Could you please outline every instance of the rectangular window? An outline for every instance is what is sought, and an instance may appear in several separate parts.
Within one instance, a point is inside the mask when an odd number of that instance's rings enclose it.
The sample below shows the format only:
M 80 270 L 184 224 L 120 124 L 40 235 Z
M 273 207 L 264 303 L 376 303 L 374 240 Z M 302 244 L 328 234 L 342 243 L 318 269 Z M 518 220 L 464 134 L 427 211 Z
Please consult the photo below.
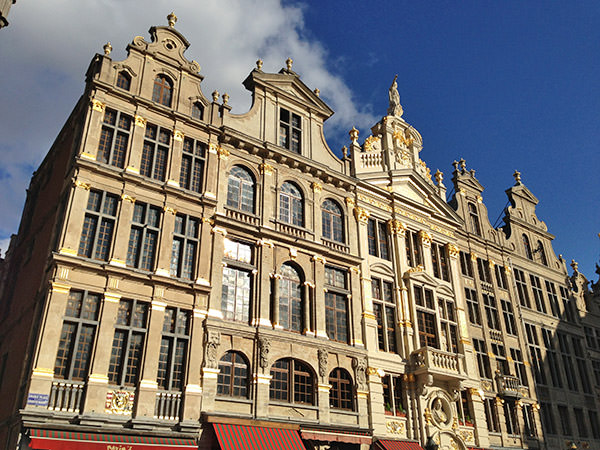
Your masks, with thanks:
M 542 423 L 543 428 L 546 434 L 556 434 L 556 429 L 554 415 L 551 404 L 540 402 L 540 412 Z
M 562 358 L 567 381 L 567 385 L 570 390 L 577 391 L 578 389 L 577 381 L 575 373 L 574 363 L 569 346 L 568 337 L 565 333 L 557 332 L 556 335 L 558 338 L 559 346 Z
M 221 309 L 224 319 L 238 321 L 248 323 L 250 319 L 250 309 L 252 290 L 251 272 L 256 269 L 252 263 L 252 256 L 253 250 L 252 246 L 245 243 L 235 241 L 225 238 L 224 241 L 224 261 L 222 285 L 221 305 Z
M 415 232 L 407 230 L 405 233 L 405 240 L 407 256 L 407 262 L 410 267 L 416 267 L 423 264 L 420 244 L 418 234 Z
M 506 268 L 500 265 L 495 265 L 495 270 L 496 280 L 498 288 L 506 290 L 507 288 L 508 290 L 508 284 L 506 274 Z
M 114 233 L 118 202 L 117 196 L 104 192 L 91 190 L 89 194 L 78 252 L 79 256 L 105 261 L 108 261 Z
M 514 269 L 514 273 L 517 290 L 518 295 L 520 303 L 523 307 L 531 308 L 531 304 L 528 293 L 527 284 L 524 272 L 518 269 Z
M 171 259 L 170 264 L 170 276 L 192 280 L 194 276 L 195 263 L 198 249 L 199 228 L 200 220 L 183 214 L 177 214 L 175 218 Z
M 479 305 L 477 297 L 477 293 L 474 289 L 465 288 L 465 296 L 467 301 L 468 313 L 469 320 L 472 324 L 481 326 L 482 325 L 480 312 Z
M 379 350 L 383 351 L 387 351 L 395 353 L 397 351 L 396 340 L 396 312 L 393 291 L 393 283 L 391 282 L 375 278 L 372 278 L 372 292 L 374 312 L 377 320 L 378 328 L 378 340 Z
M 557 405 L 560 421 L 562 428 L 562 434 L 565 436 L 571 436 L 573 435 L 568 407 L 564 405 Z
M 522 407 L 523 427 L 523 432 L 526 437 L 535 438 L 537 437 L 537 429 L 536 431 L 534 412 L 532 405 L 528 404 L 524 404 Z
M 160 229 L 161 213 L 160 208 L 143 203 L 135 202 L 130 237 L 128 246 L 127 265 L 133 267 L 149 271 L 153 271 L 157 250 Z
M 484 340 L 473 339 L 473 345 L 476 353 L 478 365 L 479 373 L 481 378 L 492 379 L 491 370 L 489 358 Z
M 579 373 L 579 378 L 584 393 L 588 393 L 588 394 L 592 392 L 588 369 L 586 361 L 586 356 L 584 352 L 584 348 L 583 343 L 581 338 L 575 336 L 571 336 L 573 349 L 576 361 L 577 368 Z
M 547 312 L 540 281 L 539 277 L 530 274 L 530 278 L 533 294 L 535 301 L 537 310 L 543 313 Z
M 449 352 L 458 353 L 458 335 L 455 309 L 453 301 L 446 299 L 438 298 L 438 308 L 440 320 L 441 332 L 441 337 L 443 338 L 444 346 L 442 349 Z
M 115 327 L 115 332 L 111 352 L 108 374 L 109 382 L 114 385 L 136 386 L 138 381 L 142 364 L 145 338 L 147 330 L 148 304 L 134 300 L 120 300 Z
M 79 291 L 70 291 L 65 312 L 54 369 L 54 377 L 62 379 L 80 381 L 87 380 L 98 322 L 98 315 L 100 307 L 100 295 Z
M 461 271 L 462 275 L 472 278 L 473 278 L 473 267 L 472 262 L 471 255 L 465 252 L 461 251 L 460 253 L 460 257 Z
M 598 416 L 597 412 L 593 410 L 589 410 L 588 413 L 592 435 L 594 439 L 600 439 L 600 424 L 598 420 Z
M 279 145 L 296 153 L 301 153 L 301 140 L 302 136 L 301 125 L 301 117 L 298 115 L 282 108 L 280 110 L 280 122 Z
M 387 375 L 382 378 L 383 393 L 385 413 L 386 415 L 399 416 L 406 416 L 406 411 L 404 407 L 402 377 L 398 376 Z
M 190 312 L 176 308 L 165 308 L 161 344 L 159 355 L 157 378 L 159 388 L 165 390 L 182 391 L 184 386 L 185 370 L 189 345 L 190 324 L 191 316 Z
M 507 300 L 501 299 L 501 303 L 506 331 L 509 335 L 517 335 L 517 328 L 513 308 L 511 303 Z
M 579 408 L 575 408 L 573 409 L 574 413 L 574 417 L 577 425 L 578 432 L 578 436 L 581 438 L 587 438 L 588 436 L 588 432 L 585 421 L 584 416 L 583 410 Z
M 368 236 L 368 246 L 370 255 L 379 257 L 383 259 L 390 260 L 390 256 L 388 234 L 386 223 L 373 219 L 369 219 L 367 224 Z
M 423 347 L 427 346 L 440 349 L 436 321 L 433 291 L 422 286 L 415 286 L 414 288 L 415 302 L 417 306 L 417 322 L 420 344 Z
M 495 399 L 489 398 L 484 399 L 484 405 L 488 430 L 494 433 L 498 433 L 501 431 L 499 421 L 496 405 Z
M 505 418 L 506 430 L 509 435 L 515 435 L 519 433 L 517 426 L 516 408 L 515 401 L 511 399 L 506 398 L 504 402 L 504 412 Z
M 449 267 L 445 248 L 442 244 L 432 243 L 431 248 L 431 252 L 434 276 L 445 281 L 450 281 L 450 276 Z
M 182 155 L 180 178 L 179 182 L 181 188 L 193 191 L 198 193 L 202 192 L 204 172 L 206 161 L 206 144 L 187 137 L 184 139 Z
M 348 343 L 350 338 L 349 321 L 349 314 L 347 283 L 347 272 L 342 269 L 326 266 L 325 269 L 325 276 L 326 290 L 325 294 L 326 330 L 330 340 L 346 343 Z
M 510 373 L 506 356 L 504 345 L 495 343 L 491 343 L 491 348 L 496 360 L 497 366 L 497 370 L 503 375 L 510 375 Z
M 500 331 L 501 330 L 498 312 L 496 300 L 492 295 L 484 293 L 482 294 L 486 313 L 487 323 L 488 327 L 491 329 Z
M 596 386 L 600 386 L 600 360 L 592 359 L 591 361 L 594 374 L 595 384 Z
M 553 385 L 556 387 L 563 388 L 562 378 L 560 373 L 560 369 L 559 362 L 553 343 L 552 337 L 552 333 L 549 329 L 541 328 L 544 345 L 546 350 L 546 364 L 549 368 L 552 380 Z
M 586 340 L 586 346 L 592 349 L 596 349 L 596 337 L 593 329 L 587 326 L 583 326 Z
M 108 108 L 106 107 L 101 131 L 96 159 L 100 162 L 122 168 L 124 167 L 125 157 L 131 132 L 132 120 L 131 116 Z
M 146 126 L 144 143 L 140 167 L 140 174 L 147 177 L 161 181 L 165 181 L 167 168 L 169 150 L 171 142 L 171 130 L 151 124 L 147 124 Z
M 536 383 L 547 385 L 544 368 L 544 361 L 542 357 L 541 349 L 536 329 L 534 325 L 526 323 L 525 325 L 526 333 L 532 367 L 534 376 Z
M 567 288 L 563 286 L 559 286 L 561 295 L 562 303 L 563 301 L 564 315 L 565 319 L 569 322 L 575 322 L 577 315 L 573 306 L 570 300 L 570 296 Z
M 555 284 L 546 280 L 545 283 L 546 293 L 548 297 L 551 309 L 552 315 L 556 317 L 560 317 L 560 308 L 557 294 Z
M 486 260 L 481 259 L 483 258 L 477 258 L 477 262 L 478 272 L 479 278 L 482 283 L 486 283 L 491 284 L 491 278 L 489 266 L 489 262 Z
M 521 386 L 528 386 L 528 383 L 526 371 L 521 350 L 515 348 L 511 348 L 510 351 L 511 357 L 513 361 L 515 370 L 515 375 L 519 378 Z

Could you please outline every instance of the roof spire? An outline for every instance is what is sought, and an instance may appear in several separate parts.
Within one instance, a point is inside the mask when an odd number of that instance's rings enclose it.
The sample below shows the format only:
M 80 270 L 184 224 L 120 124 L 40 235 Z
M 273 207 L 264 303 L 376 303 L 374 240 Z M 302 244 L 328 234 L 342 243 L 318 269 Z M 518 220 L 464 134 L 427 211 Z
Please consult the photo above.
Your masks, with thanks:
M 515 170 L 514 174 L 513 172 L 513 177 L 515 178 L 516 184 L 514 185 L 520 185 L 521 183 L 521 173 L 517 170 Z
M 169 27 L 174 27 L 178 19 L 174 12 L 171 12 L 167 17 Z

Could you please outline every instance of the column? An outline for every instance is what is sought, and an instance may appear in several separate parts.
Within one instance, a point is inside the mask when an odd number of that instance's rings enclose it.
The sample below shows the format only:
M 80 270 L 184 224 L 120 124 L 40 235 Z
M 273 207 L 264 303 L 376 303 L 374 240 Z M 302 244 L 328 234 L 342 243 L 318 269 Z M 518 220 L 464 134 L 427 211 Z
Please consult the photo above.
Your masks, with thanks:
M 184 134 L 183 132 L 177 129 L 173 129 L 173 144 L 171 150 L 169 172 L 167 179 L 167 185 L 178 188 L 180 187 L 179 181 L 180 177 L 181 165 L 183 148 Z
M 314 205 L 313 212 L 313 217 L 314 231 L 315 241 L 320 243 L 322 238 L 322 231 L 321 208 L 321 194 L 323 188 L 321 184 L 317 182 L 312 182 L 313 196 L 313 201 Z
M 206 317 L 206 313 L 194 307 L 190 333 L 191 332 L 189 348 L 188 350 L 189 358 L 187 381 L 185 388 L 182 418 L 182 422 L 190 422 L 197 423 L 200 415 L 202 401 L 201 372 L 203 349 L 203 337 L 204 333 L 203 322 Z
M 351 345 L 361 347 L 365 346 L 363 334 L 362 321 L 362 304 L 360 280 L 360 268 L 358 266 L 350 268 L 350 281 L 351 293 L 348 297 L 349 304 L 351 305 L 350 311 L 352 315 L 352 337 Z
M 313 300 L 314 296 L 315 284 L 307 281 L 303 283 L 304 288 L 303 291 L 303 305 L 304 311 L 305 325 L 304 334 L 308 336 L 315 336 L 315 331 L 313 326 L 314 324 L 312 315 L 313 307 Z
M 164 207 L 163 221 L 161 229 L 158 255 L 157 260 L 156 275 L 170 277 L 170 263 L 172 252 L 172 239 L 175 223 L 176 210 L 168 206 Z
M 71 255 L 77 255 L 80 242 L 83 223 L 89 195 L 90 184 L 77 180 L 73 185 L 70 196 L 71 197 L 66 220 L 65 221 L 66 225 L 63 230 L 63 234 L 59 251 L 60 254 Z
M 42 327 L 38 342 L 38 347 L 36 355 L 29 388 L 29 394 L 50 395 L 52 384 L 54 376 L 54 368 L 62 327 L 63 317 L 65 313 L 67 301 L 71 286 L 64 284 L 55 282 L 51 282 L 51 286 L 48 292 L 47 306 Z
M 273 167 L 269 164 L 263 162 L 259 167 L 262 177 L 261 189 L 262 191 L 262 205 L 261 224 L 267 228 L 272 228 L 271 218 L 276 217 L 274 210 L 274 206 L 276 202 L 273 201 L 277 194 L 277 186 L 273 176 L 274 171 Z
M 319 410 L 318 415 L 320 424 L 329 424 L 330 422 L 329 394 L 332 386 L 326 383 L 318 383 L 318 388 L 317 390 Z
M 229 153 L 228 151 L 224 150 L 216 143 L 210 143 L 208 149 L 206 161 L 207 167 L 205 173 L 206 175 L 204 196 L 216 200 L 218 192 L 224 192 L 223 195 L 226 195 L 227 181 L 227 177 L 223 172 L 219 178 L 219 174 L 223 167 L 220 162 L 221 159 L 226 159 Z
M 94 98 L 91 102 L 91 107 L 88 111 L 86 123 L 86 132 L 81 150 L 80 157 L 86 159 L 96 161 L 98 146 L 100 139 L 106 104 Z
M 474 416 L 473 419 L 476 426 L 475 429 L 475 434 L 477 446 L 481 448 L 489 448 L 489 438 L 487 422 L 485 412 L 485 408 L 483 402 L 483 398 L 476 388 L 469 388 L 469 398 L 471 402 L 472 410 Z
M 205 217 L 202 217 L 200 227 L 200 234 L 197 264 L 197 277 L 195 283 L 204 286 L 210 286 L 210 281 L 209 281 L 211 274 L 212 246 L 212 229 L 211 220 Z
M 426 272 L 432 274 L 433 272 L 433 266 L 431 256 L 431 251 L 432 237 L 429 233 L 424 230 L 420 230 L 418 234 L 419 238 L 419 243 L 421 247 L 423 264 Z
M 126 172 L 139 175 L 140 171 L 140 166 L 145 134 L 145 129 L 147 120 L 140 115 L 136 114 L 134 117 L 134 125 L 131 134 L 131 141 L 129 155 L 126 168 Z
M 131 223 L 135 202 L 135 198 L 126 194 L 122 194 L 121 199 L 120 212 L 116 226 L 114 243 L 112 251 L 112 255 L 109 264 L 122 267 L 126 267 L 129 237 L 130 237 Z
M 164 288 L 155 286 L 146 338 L 146 345 L 145 358 L 137 395 L 135 413 L 136 418 L 144 417 L 149 418 L 154 418 L 156 399 L 156 394 L 158 390 L 157 377 L 158 366 L 165 309 L 166 305 L 164 298 Z
M 316 336 L 325 339 L 329 339 L 326 330 L 325 289 L 326 288 L 316 288 L 314 302 L 315 312 L 314 310 Z M 313 258 L 314 263 L 313 263 L 315 279 L 315 286 L 320 287 L 324 286 L 325 279 L 325 275 L 324 271 L 326 262 L 325 258 L 319 255 L 314 255 Z
M 270 278 L 272 282 L 273 287 L 272 292 L 272 296 L 267 297 L 272 303 L 273 312 L 272 317 L 272 324 L 275 329 L 283 329 L 279 322 L 280 317 L 279 296 L 279 282 L 282 278 L 281 274 L 272 273 Z
M 345 199 L 348 210 L 348 229 L 346 241 L 350 248 L 350 254 L 358 254 L 360 247 L 364 246 L 364 242 L 360 242 L 358 238 L 359 235 L 367 236 L 362 232 L 366 231 L 364 229 L 360 230 L 361 226 L 366 226 L 370 213 L 362 208 L 354 206 L 355 202 L 353 198 L 348 197 Z M 354 210 L 356 221 L 352 220 L 351 217 L 352 210 Z M 359 253 L 362 255 L 366 255 L 369 253 Z
M 224 254 L 224 240 L 227 235 L 227 231 L 223 227 L 213 226 L 211 230 L 212 234 L 213 249 L 212 262 L 211 284 L 213 288 L 209 297 L 208 312 L 208 316 L 222 318 L 223 316 L 221 309 L 221 290 L 223 271 L 222 258 Z
M 253 311 L 253 315 L 252 326 L 263 326 L 270 327 L 272 326 L 270 313 L 272 300 L 271 289 L 272 281 L 274 254 L 274 243 L 266 239 L 261 239 L 256 243 L 260 247 L 259 254 L 260 254 L 258 274 L 256 276 L 258 279 L 256 298 L 256 305 Z M 275 308 L 276 300 L 273 305 Z
M 108 376 L 108 372 L 114 335 L 114 327 L 118 310 L 121 295 L 110 292 L 105 292 L 102 305 L 102 311 L 96 341 L 97 343 L 93 359 L 91 363 L 90 372 L 86 394 L 84 409 L 85 413 L 103 413 L 104 411 L 109 381 Z
M 218 362 L 216 357 L 221 337 L 219 332 L 215 330 L 207 329 L 204 336 L 204 358 L 202 370 L 202 391 L 203 395 L 202 404 L 202 411 L 205 412 L 214 410 L 215 399 L 217 391 L 217 383 L 219 371 L 218 366 Z

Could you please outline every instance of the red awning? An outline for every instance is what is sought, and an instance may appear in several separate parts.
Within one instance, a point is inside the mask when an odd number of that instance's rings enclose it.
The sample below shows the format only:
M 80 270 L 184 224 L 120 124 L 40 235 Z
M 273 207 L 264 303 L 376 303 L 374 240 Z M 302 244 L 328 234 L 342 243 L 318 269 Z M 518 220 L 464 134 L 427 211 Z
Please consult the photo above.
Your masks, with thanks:
M 296 430 L 286 429 L 252 426 L 247 426 L 228 424 L 214 423 L 213 425 L 217 438 L 222 450 L 246 450 L 250 448 L 254 450 L 271 450 L 275 449 L 288 450 L 306 450 Z
M 331 442 L 338 442 L 358 444 L 371 444 L 372 440 L 371 436 L 364 432 L 323 430 L 319 429 L 301 429 L 300 434 L 303 439 Z
M 29 447 L 33 449 L 56 450 L 119 450 L 123 448 L 128 450 L 189 449 L 198 447 L 194 439 L 168 438 L 151 437 L 145 436 L 118 435 L 91 433 L 73 432 L 52 430 L 30 429 L 30 441 Z
M 414 441 L 409 441 L 389 440 L 381 439 L 376 442 L 382 450 L 423 450 L 419 443 Z

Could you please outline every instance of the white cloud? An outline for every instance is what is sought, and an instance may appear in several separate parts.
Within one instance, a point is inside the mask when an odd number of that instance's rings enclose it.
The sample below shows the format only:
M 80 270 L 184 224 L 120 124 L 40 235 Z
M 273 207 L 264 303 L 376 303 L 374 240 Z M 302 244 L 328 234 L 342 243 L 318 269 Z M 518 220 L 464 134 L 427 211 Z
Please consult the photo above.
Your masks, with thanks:
M 368 128 L 375 120 L 369 109 L 357 108 L 352 101 L 352 92 L 340 77 L 330 72 L 327 54 L 321 43 L 304 38 L 303 6 L 283 5 L 277 0 L 208 0 L 204 1 L 124 0 L 55 0 L 51 2 L 19 2 L 10 10 L 10 27 L 1 30 L 0 49 L 3 58 L 0 82 L 6 88 L 0 89 L 0 109 L 3 118 L 0 122 L 0 182 L 2 187 L 0 210 L 7 212 L 0 219 L 0 239 L 16 231 L 29 178 L 48 150 L 79 96 L 83 92 L 85 71 L 94 53 L 101 52 L 105 42 L 112 41 L 114 60 L 125 58 L 125 47 L 138 34 L 149 40 L 147 31 L 151 25 L 166 25 L 166 15 L 173 10 L 179 18 L 176 28 L 192 43 L 185 56 L 200 62 L 205 80 L 202 87 L 207 98 L 213 90 L 230 93 L 234 113 L 244 113 L 250 105 L 250 96 L 241 83 L 253 68 L 258 58 L 264 59 L 264 71 L 277 71 L 285 65 L 285 59 L 290 55 L 294 60 L 294 69 L 311 88 L 319 88 L 322 96 L 337 113 L 330 119 L 331 124 L 344 132 L 354 126 Z

